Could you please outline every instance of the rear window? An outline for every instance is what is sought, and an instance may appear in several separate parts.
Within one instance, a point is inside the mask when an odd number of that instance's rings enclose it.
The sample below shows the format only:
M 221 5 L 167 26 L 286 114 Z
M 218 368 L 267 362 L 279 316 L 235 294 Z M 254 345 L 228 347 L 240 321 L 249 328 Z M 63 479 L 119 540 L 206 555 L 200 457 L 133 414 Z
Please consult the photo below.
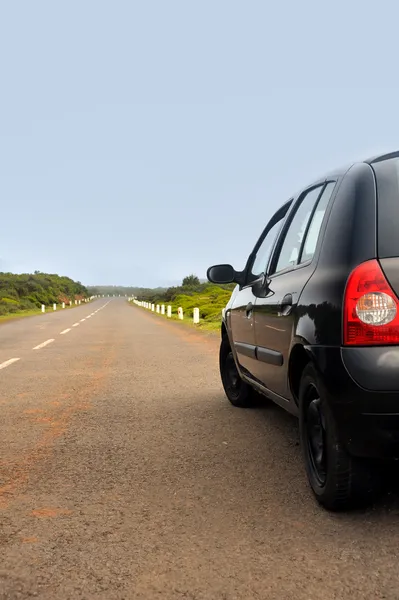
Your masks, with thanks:
M 399 257 L 399 237 L 398 233 L 399 227 L 399 158 L 393 158 L 379 162 L 372 163 L 372 167 L 375 173 L 377 189 L 377 233 L 378 255 L 381 258 L 394 257 Z

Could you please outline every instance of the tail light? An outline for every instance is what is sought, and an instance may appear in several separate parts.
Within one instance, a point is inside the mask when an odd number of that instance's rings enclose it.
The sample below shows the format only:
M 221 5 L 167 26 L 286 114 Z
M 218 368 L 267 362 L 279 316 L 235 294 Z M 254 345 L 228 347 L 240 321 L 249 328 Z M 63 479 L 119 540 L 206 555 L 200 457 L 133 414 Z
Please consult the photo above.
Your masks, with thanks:
M 344 345 L 380 345 L 399 344 L 399 301 L 389 284 L 377 260 L 370 260 L 358 266 L 349 276 L 345 291 L 344 310 Z

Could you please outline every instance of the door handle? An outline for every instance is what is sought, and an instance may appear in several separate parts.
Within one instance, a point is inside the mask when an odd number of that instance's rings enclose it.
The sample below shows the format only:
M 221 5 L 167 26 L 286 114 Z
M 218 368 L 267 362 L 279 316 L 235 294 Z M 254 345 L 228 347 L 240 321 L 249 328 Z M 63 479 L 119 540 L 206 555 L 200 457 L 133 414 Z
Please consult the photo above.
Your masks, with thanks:
M 293 297 L 292 299 L 292 294 L 286 294 L 283 299 L 281 303 L 282 308 L 283 307 L 292 305 Z
M 245 311 L 247 318 L 250 318 L 252 316 L 253 306 L 252 302 L 249 302 L 246 307 Z
M 292 294 L 286 294 L 283 298 L 281 303 L 280 308 L 279 316 L 285 316 L 289 315 L 292 309 L 292 305 L 293 301 Z

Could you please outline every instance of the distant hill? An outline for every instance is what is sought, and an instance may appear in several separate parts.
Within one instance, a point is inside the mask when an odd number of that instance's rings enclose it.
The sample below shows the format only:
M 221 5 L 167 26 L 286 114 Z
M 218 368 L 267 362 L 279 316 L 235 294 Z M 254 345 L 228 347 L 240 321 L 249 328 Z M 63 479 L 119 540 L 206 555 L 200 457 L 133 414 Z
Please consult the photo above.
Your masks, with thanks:
M 0 316 L 38 308 L 43 304 L 48 306 L 55 303 L 67 302 L 71 300 L 77 300 L 85 298 L 89 296 L 88 291 L 81 283 L 73 280 L 68 277 L 55 274 L 49 274 L 36 271 L 32 274 L 26 274 L 0 273 Z
M 155 288 L 151 288 L 135 286 L 105 285 L 88 286 L 88 290 L 91 295 L 129 296 L 142 297 L 162 296 L 167 290 L 180 288 L 181 282 L 174 281 L 165 286 L 159 286 Z M 210 283 L 206 278 L 199 279 L 201 285 Z
M 112 295 L 120 296 L 134 296 L 143 295 L 155 292 L 160 294 L 166 291 L 167 288 L 159 287 L 155 289 L 151 289 L 133 286 L 105 286 L 99 285 L 97 286 L 88 286 L 88 290 L 91 295 L 97 295 L 114 296 Z

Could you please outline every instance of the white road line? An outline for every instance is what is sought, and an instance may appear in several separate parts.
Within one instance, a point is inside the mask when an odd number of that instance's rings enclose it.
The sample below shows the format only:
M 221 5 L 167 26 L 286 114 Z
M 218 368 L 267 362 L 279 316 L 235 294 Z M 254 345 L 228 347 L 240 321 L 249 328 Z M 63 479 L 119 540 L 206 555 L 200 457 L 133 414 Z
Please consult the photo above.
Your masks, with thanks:
M 0 370 L 5 368 L 14 363 L 20 360 L 20 358 L 12 358 L 0 364 Z
M 75 323 L 74 325 L 73 323 L 73 327 L 75 327 L 79 326 L 79 323 Z
M 79 321 L 82 322 L 83 322 L 87 319 L 84 318 Z
M 85 318 L 87 319 L 91 318 L 91 315 L 90 315 Z
M 71 332 L 71 328 L 69 328 L 64 330 L 59 334 L 62 335 L 63 335 L 69 332 L 70 330 Z
M 53 339 L 50 339 L 46 341 L 33 348 L 33 350 L 37 350 L 42 348 L 46 346 L 56 340 Z

